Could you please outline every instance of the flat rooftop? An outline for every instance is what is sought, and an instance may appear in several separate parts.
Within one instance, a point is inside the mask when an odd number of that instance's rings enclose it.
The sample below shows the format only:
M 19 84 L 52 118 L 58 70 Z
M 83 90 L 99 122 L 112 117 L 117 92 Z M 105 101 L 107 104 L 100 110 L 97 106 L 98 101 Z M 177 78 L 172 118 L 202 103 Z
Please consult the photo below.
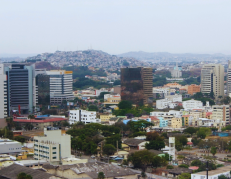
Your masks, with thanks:
M 231 165 L 228 166 L 222 167 L 221 167 L 215 170 L 208 171 L 208 175 L 211 176 L 216 175 L 221 173 L 230 171 L 231 169 Z M 206 171 L 201 171 L 203 172 L 193 173 L 196 175 L 206 175 Z

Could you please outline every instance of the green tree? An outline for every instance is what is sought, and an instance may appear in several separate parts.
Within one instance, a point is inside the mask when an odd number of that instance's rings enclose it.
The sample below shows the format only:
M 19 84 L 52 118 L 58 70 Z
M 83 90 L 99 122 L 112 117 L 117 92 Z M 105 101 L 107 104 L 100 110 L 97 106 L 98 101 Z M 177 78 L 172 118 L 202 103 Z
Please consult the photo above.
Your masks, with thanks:
M 191 166 L 199 166 L 203 163 L 198 159 L 196 159 L 197 160 L 193 160 L 191 163 Z
M 202 127 L 198 129 L 200 130 L 197 131 L 197 137 L 200 137 L 202 139 L 206 138 L 205 137 L 210 135 L 211 133 L 211 129 L 209 128 Z
M 180 166 L 179 164 L 179 167 L 184 168 L 188 168 L 189 166 L 185 164 L 181 164 Z
M 23 143 L 27 140 L 23 137 L 21 136 L 17 136 L 13 138 L 15 139 L 14 140 L 18 141 L 19 142 Z
M 189 173 L 183 173 L 179 175 L 179 179 L 191 179 L 191 174 Z
M 141 168 L 143 172 L 145 172 L 147 167 L 147 165 L 151 165 L 152 164 L 152 160 L 154 156 L 154 154 L 153 154 L 147 150 L 142 150 L 140 151 L 139 151 L 129 154 L 128 159 L 128 161 L 132 162 L 132 164 L 133 164 L 135 168 Z
M 217 151 L 216 147 L 212 147 L 210 152 L 211 152 L 214 157 L 215 155 L 217 152 Z
M 23 172 L 22 172 L 17 175 L 17 179 L 33 179 L 32 176 L 27 174 Z
M 200 137 L 201 139 L 205 139 L 206 135 L 207 134 L 203 131 L 198 131 L 197 133 L 197 137 Z
M 219 179 L 228 179 L 228 177 L 226 177 L 226 176 L 222 174 L 223 175 L 219 175 L 218 178 Z
M 110 155 L 114 155 L 115 151 L 116 153 L 116 148 L 111 144 L 105 144 L 103 147 L 103 153 L 109 156 Z
M 178 140 L 176 140 L 175 145 L 176 150 L 179 151 L 183 150 L 183 146 L 181 142 Z
M 145 144 L 145 148 L 149 150 L 151 149 L 155 150 L 159 150 L 165 147 L 165 144 L 163 140 L 162 141 L 160 140 L 151 140 L 150 142 Z
M 175 168 L 171 165 L 168 165 L 167 168 L 168 169 L 172 169 Z
M 123 101 L 119 102 L 118 106 L 120 110 L 121 109 L 132 109 L 132 103 L 129 101 Z
M 187 128 L 182 132 L 187 133 L 188 133 L 192 135 L 193 134 L 197 132 L 197 129 L 193 127 L 189 127 Z
M 156 171 L 156 168 L 161 167 L 161 163 L 162 157 L 156 156 L 154 156 L 152 160 L 152 164 L 153 168 L 155 168 Z
M 105 176 L 103 172 L 99 172 L 98 174 L 98 178 L 96 179 L 105 179 Z
M 179 136 L 176 136 L 176 142 L 178 140 L 184 147 L 187 143 L 187 137 L 183 135 Z
M 98 111 L 98 107 L 95 105 L 89 105 L 88 107 L 88 111 Z

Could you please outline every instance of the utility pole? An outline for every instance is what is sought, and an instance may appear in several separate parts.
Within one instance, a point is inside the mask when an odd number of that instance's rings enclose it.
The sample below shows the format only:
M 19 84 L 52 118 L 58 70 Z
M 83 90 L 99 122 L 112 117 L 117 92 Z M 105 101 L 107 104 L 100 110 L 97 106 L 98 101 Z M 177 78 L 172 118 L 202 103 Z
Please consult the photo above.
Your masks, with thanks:
M 206 169 L 206 179 L 208 179 L 208 160 L 206 163 L 207 168 Z
M 117 156 L 118 154 L 118 139 L 117 141 Z

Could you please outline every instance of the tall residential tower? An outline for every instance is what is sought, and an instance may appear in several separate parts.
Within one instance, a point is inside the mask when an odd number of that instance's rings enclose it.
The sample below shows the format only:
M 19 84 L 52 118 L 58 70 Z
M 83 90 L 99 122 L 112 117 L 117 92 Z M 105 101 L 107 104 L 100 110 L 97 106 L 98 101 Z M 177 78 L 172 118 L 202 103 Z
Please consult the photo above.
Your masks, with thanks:
M 227 77 L 227 94 L 230 98 L 231 96 L 231 60 L 228 61 Z
M 207 93 L 214 92 L 215 98 L 217 98 L 220 96 L 224 96 L 224 67 L 220 64 L 205 64 L 202 69 L 201 72 L 201 92 L 203 93 Z

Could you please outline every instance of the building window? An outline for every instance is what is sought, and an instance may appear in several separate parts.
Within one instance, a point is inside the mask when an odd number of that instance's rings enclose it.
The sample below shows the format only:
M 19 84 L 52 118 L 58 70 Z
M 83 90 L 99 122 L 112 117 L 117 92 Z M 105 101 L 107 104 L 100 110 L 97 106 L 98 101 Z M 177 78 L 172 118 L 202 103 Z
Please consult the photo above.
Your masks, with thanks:
M 51 153 L 54 154 L 56 154 L 56 152 Z
M 56 147 L 51 148 L 54 149 L 56 149 Z
M 56 157 L 53 157 L 53 159 L 56 159 Z

